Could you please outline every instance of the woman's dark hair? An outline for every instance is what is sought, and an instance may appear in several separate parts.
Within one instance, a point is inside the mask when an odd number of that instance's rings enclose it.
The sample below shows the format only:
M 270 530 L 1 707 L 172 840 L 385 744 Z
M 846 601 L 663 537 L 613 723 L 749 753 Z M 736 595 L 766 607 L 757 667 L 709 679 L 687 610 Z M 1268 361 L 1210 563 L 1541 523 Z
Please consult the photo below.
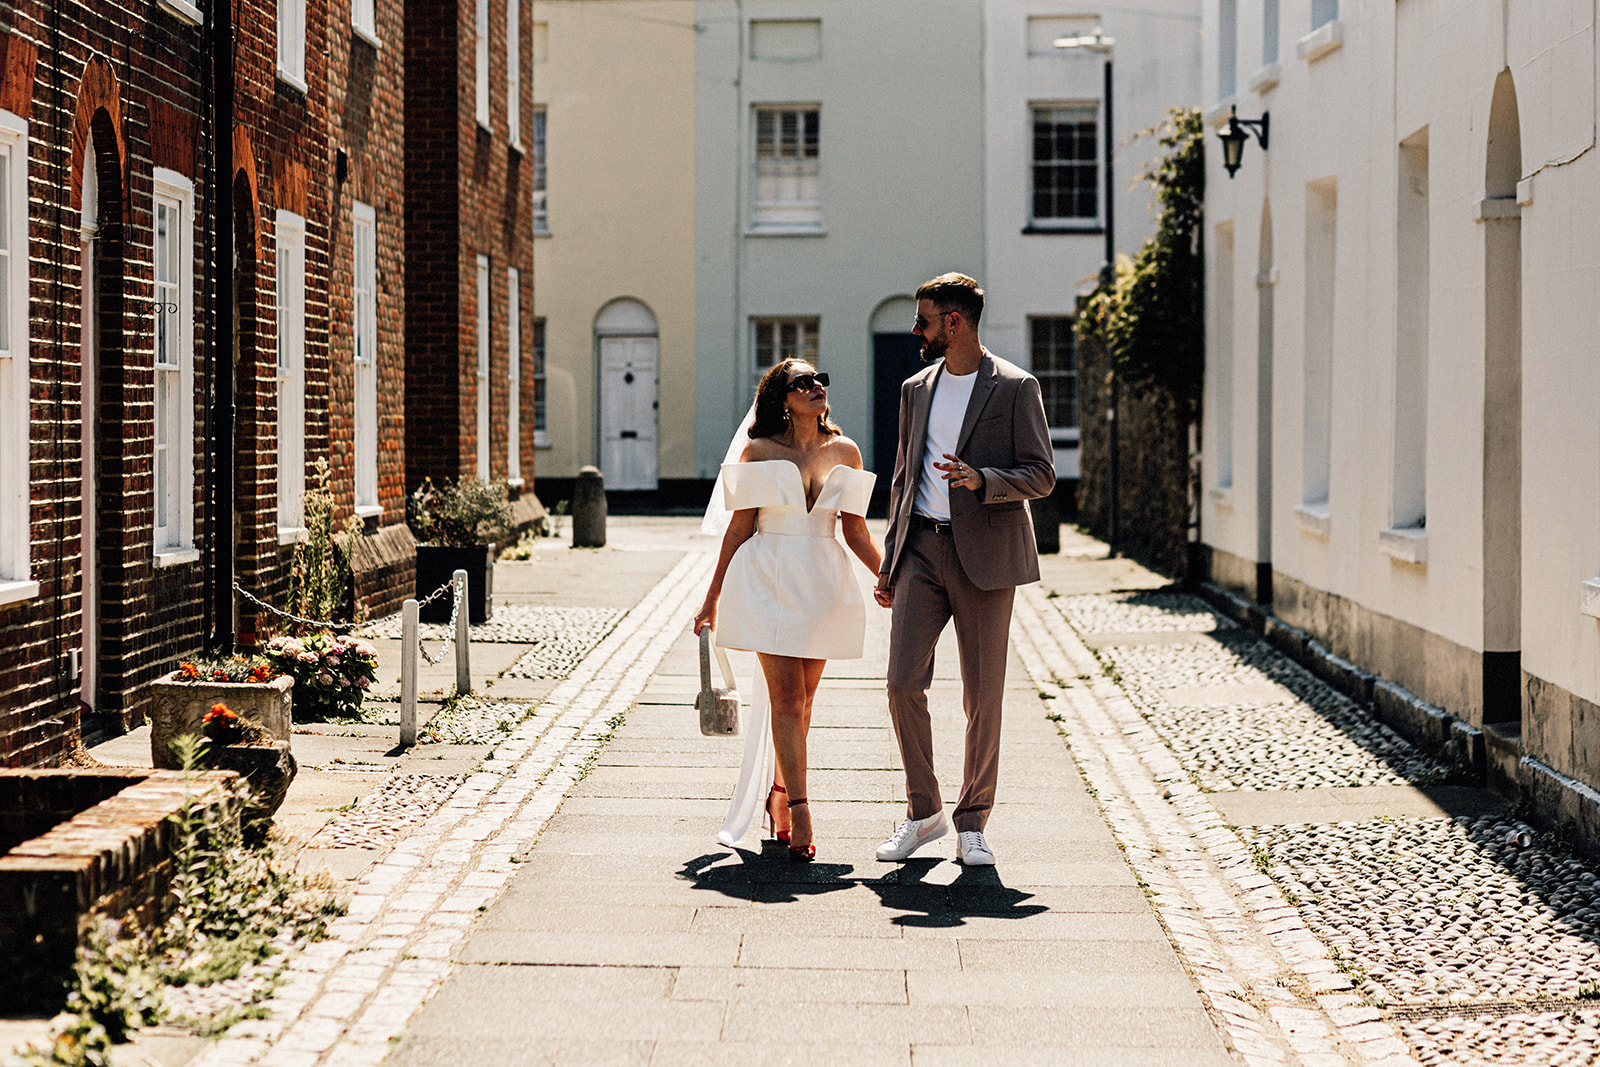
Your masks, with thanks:
M 790 358 L 779 362 L 765 373 L 757 387 L 754 419 L 748 434 L 751 439 L 781 437 L 789 429 L 789 417 L 786 402 L 791 368 L 797 365 L 811 365 L 805 360 Z M 837 435 L 843 432 L 829 417 L 829 409 L 825 408 L 818 418 L 818 430 L 824 434 Z

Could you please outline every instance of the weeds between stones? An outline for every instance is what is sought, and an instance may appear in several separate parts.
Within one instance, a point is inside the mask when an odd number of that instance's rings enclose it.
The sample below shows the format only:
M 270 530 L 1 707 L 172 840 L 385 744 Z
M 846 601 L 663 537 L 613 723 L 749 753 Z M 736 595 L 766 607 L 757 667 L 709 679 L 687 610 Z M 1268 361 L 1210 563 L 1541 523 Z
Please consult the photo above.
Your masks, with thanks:
M 191 735 L 173 741 L 188 783 L 182 807 L 170 817 L 176 831 L 168 919 L 149 930 L 131 920 L 98 922 L 80 949 L 68 990 L 66 1010 L 54 1020 L 56 1032 L 48 1048 L 26 1048 L 13 1062 L 31 1067 L 58 1065 L 102 1067 L 111 1063 L 111 1045 L 128 1041 L 140 1028 L 165 1020 L 213 1037 L 242 1019 L 263 1015 L 259 1002 L 272 990 L 278 970 L 268 960 L 297 945 L 323 938 L 328 920 L 346 909 L 325 877 L 306 878 L 294 871 L 293 859 L 273 843 L 249 848 L 229 812 L 243 805 L 243 786 L 223 795 L 193 789 L 194 777 L 203 769 L 204 739 Z M 192 991 L 243 977 L 246 986 L 210 1008 Z M 174 1010 L 168 1002 L 176 996 L 197 1005 L 197 1011 Z

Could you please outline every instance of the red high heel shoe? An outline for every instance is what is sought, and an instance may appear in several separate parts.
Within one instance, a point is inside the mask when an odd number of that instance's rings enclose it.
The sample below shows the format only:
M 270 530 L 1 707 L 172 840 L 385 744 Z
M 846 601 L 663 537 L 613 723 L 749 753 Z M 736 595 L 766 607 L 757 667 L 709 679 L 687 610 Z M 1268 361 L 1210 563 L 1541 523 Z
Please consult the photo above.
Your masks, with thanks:
M 776 830 L 776 813 L 773 808 L 775 794 L 787 794 L 785 787 L 775 784 L 771 788 L 765 805 L 764 828 L 770 832 L 775 840 L 782 844 L 787 845 L 790 840 L 791 830 Z
M 788 845 L 789 857 L 792 862 L 811 862 L 815 857 L 816 851 L 814 842 L 801 848 L 792 844 Z M 788 800 L 788 807 L 792 808 L 808 804 L 808 800 L 804 798 Z

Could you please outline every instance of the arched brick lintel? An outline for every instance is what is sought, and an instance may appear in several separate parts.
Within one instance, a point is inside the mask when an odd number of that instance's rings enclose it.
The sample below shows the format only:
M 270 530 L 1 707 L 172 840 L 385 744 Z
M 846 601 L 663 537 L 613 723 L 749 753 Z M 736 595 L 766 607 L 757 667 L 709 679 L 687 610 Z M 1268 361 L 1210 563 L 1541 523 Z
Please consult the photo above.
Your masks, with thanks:
M 128 152 L 124 131 L 119 86 L 113 68 L 103 57 L 96 55 L 89 59 L 80 78 L 71 146 L 71 208 L 81 211 L 83 166 L 88 146 L 92 143 L 91 128 L 97 113 L 104 111 L 113 130 L 118 172 L 122 183 L 118 194 L 126 190 L 128 177 Z M 105 197 L 107 191 L 102 188 L 100 196 Z
M 256 247 L 261 225 L 261 214 L 257 168 L 249 133 L 243 126 L 235 125 L 232 138 L 232 155 L 234 175 L 233 190 L 235 211 L 248 207 L 251 231 L 250 235 L 252 253 Z

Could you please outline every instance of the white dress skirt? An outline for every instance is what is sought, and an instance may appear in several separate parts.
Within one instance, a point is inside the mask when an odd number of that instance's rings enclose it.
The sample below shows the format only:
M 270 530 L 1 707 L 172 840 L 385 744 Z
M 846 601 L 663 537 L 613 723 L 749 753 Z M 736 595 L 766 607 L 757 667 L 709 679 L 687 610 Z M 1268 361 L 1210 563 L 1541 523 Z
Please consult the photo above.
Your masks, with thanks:
M 725 464 L 721 471 L 727 510 L 758 509 L 756 532 L 739 547 L 726 570 L 718 611 L 717 644 L 724 648 L 813 659 L 856 659 L 864 653 L 865 605 L 847 553 L 836 535 L 838 513 L 865 515 L 876 478 L 875 474 L 840 465 L 828 472 L 816 502 L 808 509 L 800 469 L 788 459 Z M 748 708 L 745 752 L 739 781 L 718 842 L 731 847 L 742 839 L 762 806 L 772 783 L 775 757 L 771 737 L 770 705 L 762 672 L 757 668 Z

